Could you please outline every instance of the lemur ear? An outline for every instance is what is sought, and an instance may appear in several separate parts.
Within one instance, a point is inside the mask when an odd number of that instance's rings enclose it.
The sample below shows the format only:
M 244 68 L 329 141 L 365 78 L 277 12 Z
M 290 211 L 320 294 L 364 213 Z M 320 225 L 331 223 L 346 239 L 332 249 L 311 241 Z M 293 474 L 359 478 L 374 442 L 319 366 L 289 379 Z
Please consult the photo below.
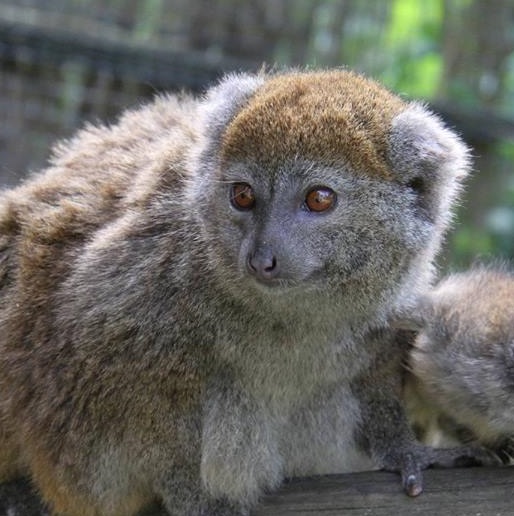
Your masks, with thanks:
M 441 215 L 444 219 L 448 214 L 452 203 L 459 191 L 462 182 L 470 170 L 469 149 L 454 132 L 446 127 L 440 119 L 421 104 L 413 102 L 407 108 L 393 119 L 389 142 L 389 161 L 395 177 L 398 182 L 413 189 L 420 197 L 420 204 L 431 219 L 436 219 Z
M 422 105 L 416 102 L 409 104 L 408 108 L 399 114 L 393 119 L 390 137 L 389 156 L 393 168 L 399 179 L 403 177 L 408 181 L 418 175 L 437 177 L 442 175 L 460 181 L 469 173 L 469 154 L 467 148 L 456 134 L 445 126 L 439 118 Z
M 230 74 L 225 77 L 215 86 L 208 91 L 202 103 L 203 121 L 208 136 L 217 142 L 226 127 L 241 108 L 245 105 L 248 100 L 264 82 L 264 75 L 251 75 L 242 73 L 240 74 Z

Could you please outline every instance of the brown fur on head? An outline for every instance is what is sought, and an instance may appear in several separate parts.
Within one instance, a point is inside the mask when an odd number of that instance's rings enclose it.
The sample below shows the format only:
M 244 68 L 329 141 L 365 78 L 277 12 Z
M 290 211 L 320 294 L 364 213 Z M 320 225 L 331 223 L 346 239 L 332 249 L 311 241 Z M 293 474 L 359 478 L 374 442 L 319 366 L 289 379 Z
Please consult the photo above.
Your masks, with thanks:
M 307 73 L 295 73 L 273 77 L 258 90 L 250 102 L 235 118 L 226 130 L 223 140 L 222 154 L 225 159 L 248 160 L 264 164 L 276 164 L 298 157 L 324 162 L 328 164 L 346 162 L 356 171 L 389 178 L 391 174 L 386 158 L 389 132 L 392 118 L 407 107 L 404 102 L 374 82 L 350 71 L 327 71 Z

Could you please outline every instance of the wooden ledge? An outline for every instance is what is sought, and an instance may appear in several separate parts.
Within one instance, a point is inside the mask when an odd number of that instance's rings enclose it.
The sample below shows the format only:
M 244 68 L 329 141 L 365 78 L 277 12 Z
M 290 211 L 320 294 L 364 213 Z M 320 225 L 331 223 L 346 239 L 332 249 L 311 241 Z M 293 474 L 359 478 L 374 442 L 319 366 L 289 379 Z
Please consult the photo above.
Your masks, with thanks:
M 384 472 L 368 472 L 291 480 L 278 491 L 265 497 L 251 516 L 420 516 L 514 516 L 513 490 L 514 486 L 514 467 L 498 468 L 478 468 L 429 470 L 424 472 L 425 490 L 418 498 L 410 498 L 404 494 L 400 486 L 398 474 Z M 0 516 L 48 516 L 31 489 L 29 483 L 23 480 L 0 484 Z M 164 516 L 164 512 L 157 507 L 143 513 L 147 516 Z
M 253 516 L 304 515 L 341 516 L 411 516 L 415 515 L 436 516 L 514 516 L 514 467 L 484 468 L 434 469 L 423 472 L 425 489 L 419 497 L 411 498 L 402 493 L 398 475 L 386 472 L 367 472 L 291 480 L 278 491 L 265 497 Z

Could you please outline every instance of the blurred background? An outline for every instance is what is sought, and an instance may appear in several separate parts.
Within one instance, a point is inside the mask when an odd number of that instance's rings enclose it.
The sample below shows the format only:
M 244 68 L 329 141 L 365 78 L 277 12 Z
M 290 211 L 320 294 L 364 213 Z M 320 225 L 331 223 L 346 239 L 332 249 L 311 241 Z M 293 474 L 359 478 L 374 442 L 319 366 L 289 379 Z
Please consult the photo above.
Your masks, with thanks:
M 470 179 L 442 260 L 442 268 L 464 268 L 477 257 L 499 256 L 507 259 L 514 258 L 514 0 L 233 0 L 0 0 L 0 187 L 12 186 L 45 164 L 54 140 L 69 136 L 87 121 L 112 122 L 123 108 L 139 104 L 161 91 L 190 90 L 201 92 L 227 70 L 257 70 L 264 64 L 271 66 L 307 65 L 314 67 L 346 66 L 368 74 L 407 98 L 423 98 L 460 133 L 473 150 L 475 173 Z

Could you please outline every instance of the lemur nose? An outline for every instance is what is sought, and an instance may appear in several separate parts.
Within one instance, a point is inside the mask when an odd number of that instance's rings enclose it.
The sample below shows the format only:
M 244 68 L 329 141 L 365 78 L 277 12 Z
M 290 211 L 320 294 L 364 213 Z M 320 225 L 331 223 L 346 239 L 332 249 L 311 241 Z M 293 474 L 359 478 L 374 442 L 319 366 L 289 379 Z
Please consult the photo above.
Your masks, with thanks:
M 261 280 L 270 280 L 276 277 L 279 269 L 277 259 L 270 246 L 263 246 L 258 248 L 247 256 L 247 268 L 250 274 Z

